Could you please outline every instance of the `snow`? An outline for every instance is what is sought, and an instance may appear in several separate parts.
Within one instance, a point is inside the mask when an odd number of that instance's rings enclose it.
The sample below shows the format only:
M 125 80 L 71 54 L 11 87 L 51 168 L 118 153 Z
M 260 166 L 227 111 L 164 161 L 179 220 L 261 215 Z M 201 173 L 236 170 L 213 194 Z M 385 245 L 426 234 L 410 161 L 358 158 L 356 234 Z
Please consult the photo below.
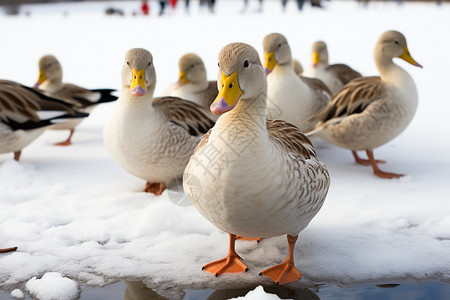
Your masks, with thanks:
M 11 296 L 14 298 L 20 299 L 24 298 L 24 296 L 23 292 L 19 289 L 15 289 L 11 292 Z
M 263 288 L 262 286 L 258 286 L 253 290 L 247 293 L 246 295 L 242 297 L 233 298 L 230 300 L 235 300 L 239 299 L 244 300 L 242 299 L 251 300 L 276 300 L 280 299 L 279 297 L 273 294 L 266 293 Z
M 26 284 L 26 288 L 32 295 L 41 300 L 69 300 L 76 299 L 79 294 L 78 288 L 78 284 L 74 281 L 68 278 L 64 277 L 59 273 L 55 272 L 50 272 L 43 275 L 41 279 L 37 279 L 36 277 L 31 278 Z
M 209 79 L 215 79 L 217 72 L 217 53 L 229 42 L 244 41 L 254 46 L 262 53 L 262 40 L 266 34 L 278 31 L 288 37 L 294 56 L 307 66 L 312 43 L 319 39 L 327 41 L 331 62 L 344 62 L 366 75 L 377 74 L 372 57 L 374 43 L 385 30 L 395 29 L 405 33 L 411 54 L 425 69 L 416 68 L 402 61 L 397 61 L 415 80 L 419 93 L 419 108 L 410 126 L 398 138 L 374 151 L 376 158 L 386 160 L 383 170 L 408 174 L 399 180 L 386 180 L 375 177 L 370 168 L 355 164 L 349 151 L 316 141 L 318 154 L 330 171 L 332 183 L 326 202 L 317 216 L 299 236 L 295 252 L 296 265 L 304 277 L 292 286 L 311 286 L 318 283 L 352 285 L 365 283 L 450 281 L 450 212 L 449 197 L 450 146 L 448 117 L 450 88 L 448 76 L 450 45 L 445 29 L 450 28 L 450 5 L 373 3 L 366 10 L 351 2 L 326 1 L 327 9 L 319 10 L 306 5 L 303 12 L 296 11 L 295 2 L 289 1 L 288 11 L 283 15 L 278 1 L 265 1 L 264 13 L 240 13 L 242 1 L 218 1 L 216 16 L 199 10 L 195 1 L 188 16 L 181 8 L 171 16 L 156 17 L 156 6 L 152 6 L 152 17 L 131 16 L 130 12 L 137 9 L 139 2 L 106 2 L 23 6 L 32 15 L 0 18 L 0 40 L 0 77 L 32 86 L 38 77 L 37 62 L 42 55 L 50 53 L 58 57 L 64 67 L 64 80 L 89 88 L 120 88 L 120 73 L 125 52 L 132 47 L 144 47 L 152 52 L 158 78 L 155 96 L 161 94 L 178 76 L 178 60 L 184 53 L 195 52 L 204 59 Z M 12 290 L 31 279 L 28 285 L 38 285 L 35 292 L 50 296 L 50 281 L 61 287 L 65 279 L 88 285 L 104 285 L 122 279 L 141 280 L 158 292 L 173 289 L 224 289 L 274 285 L 269 278 L 258 276 L 259 272 L 284 260 L 287 253 L 286 237 L 278 237 L 255 242 L 237 241 L 237 250 L 249 267 L 249 273 L 215 276 L 201 270 L 202 265 L 225 256 L 229 238 L 203 218 L 184 198 L 180 183 L 175 183 L 160 197 L 142 193 L 144 182 L 120 169 L 108 154 L 102 142 L 103 125 L 114 107 L 112 103 L 99 106 L 76 130 L 71 147 L 57 147 L 52 144 L 67 138 L 67 131 L 47 131 L 23 151 L 20 163 L 12 161 L 12 154 L 0 154 L 0 248 L 18 246 L 17 252 L 0 255 L 0 288 Z M 123 7 L 127 16 L 103 16 L 105 6 Z M 65 290 L 65 295 L 72 295 L 73 289 Z M 48 276 L 56 272 L 66 277 Z

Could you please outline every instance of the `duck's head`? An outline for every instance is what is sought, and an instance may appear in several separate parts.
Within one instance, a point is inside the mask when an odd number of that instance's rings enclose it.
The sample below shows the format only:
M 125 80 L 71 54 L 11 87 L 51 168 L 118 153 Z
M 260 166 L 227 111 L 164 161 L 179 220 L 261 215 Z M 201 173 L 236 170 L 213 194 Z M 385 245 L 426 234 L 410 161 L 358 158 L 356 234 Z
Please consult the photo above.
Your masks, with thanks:
M 219 93 L 214 102 L 211 104 L 210 109 L 214 114 L 219 115 L 231 110 L 237 105 L 239 101 L 249 101 L 267 92 L 267 80 L 258 54 L 255 48 L 247 44 L 241 43 L 233 43 L 224 47 L 219 54 L 219 67 L 218 82 Z
M 51 55 L 44 55 L 39 61 L 39 76 L 37 81 L 33 87 L 38 87 L 45 82 L 62 82 L 62 69 L 61 65 L 55 56 Z
M 179 61 L 179 76 L 178 85 L 183 85 L 189 83 L 197 83 L 206 82 L 207 78 L 205 66 L 201 58 L 197 55 L 193 53 L 188 53 L 181 57 Z
M 281 34 L 277 33 L 273 33 L 266 36 L 263 41 L 264 54 L 265 56 L 264 69 L 267 76 L 274 69 L 276 65 L 286 65 L 292 63 L 292 57 L 290 48 L 286 38 Z
M 122 80 L 123 90 L 128 89 L 133 96 L 138 97 L 148 94 L 153 95 L 156 83 L 156 75 L 153 63 L 153 58 L 150 52 L 141 48 L 135 48 L 128 50 L 125 56 L 125 61 L 122 70 Z
M 328 64 L 328 52 L 326 43 L 322 41 L 316 41 L 312 46 L 312 65 L 313 67 L 317 67 L 320 63 L 323 63 Z
M 392 61 L 393 57 L 398 57 L 415 66 L 422 68 L 422 66 L 413 59 L 409 52 L 407 45 L 406 39 L 403 34 L 397 31 L 387 31 L 381 35 L 376 44 L 374 54 L 375 52 L 375 59 L 376 61 L 388 60 Z

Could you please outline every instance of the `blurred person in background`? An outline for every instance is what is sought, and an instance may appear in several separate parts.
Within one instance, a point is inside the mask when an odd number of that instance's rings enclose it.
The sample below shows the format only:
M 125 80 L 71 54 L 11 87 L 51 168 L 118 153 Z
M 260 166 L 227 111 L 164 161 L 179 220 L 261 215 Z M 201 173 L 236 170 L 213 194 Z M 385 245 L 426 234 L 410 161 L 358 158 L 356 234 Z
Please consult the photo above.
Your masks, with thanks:
M 160 7 L 159 16 L 162 16 L 164 14 L 167 2 L 166 0 L 159 0 Z
M 141 6 L 141 11 L 143 15 L 149 15 L 149 11 L 150 11 L 148 3 L 148 0 L 143 0 Z

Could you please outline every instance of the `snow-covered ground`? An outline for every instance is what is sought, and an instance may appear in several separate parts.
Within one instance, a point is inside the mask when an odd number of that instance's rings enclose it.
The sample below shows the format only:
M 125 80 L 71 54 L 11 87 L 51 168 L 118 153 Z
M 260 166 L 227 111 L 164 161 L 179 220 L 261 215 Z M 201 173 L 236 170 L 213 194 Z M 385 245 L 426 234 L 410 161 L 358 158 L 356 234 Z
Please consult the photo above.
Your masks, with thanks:
M 296 249 L 296 264 L 304 277 L 292 286 L 309 286 L 322 282 L 346 285 L 365 283 L 429 281 L 450 282 L 450 141 L 449 137 L 450 79 L 446 70 L 450 70 L 450 41 L 448 37 L 450 5 L 375 3 L 365 9 L 350 1 L 325 1 L 326 9 L 312 9 L 308 4 L 300 14 L 291 0 L 287 12 L 282 14 L 280 1 L 265 1 L 264 14 L 256 13 L 257 1 L 251 0 L 248 13 L 241 13 L 242 2 L 220 0 L 214 15 L 198 10 L 198 3 L 193 1 L 190 15 L 180 8 L 176 13 L 162 17 L 156 17 L 157 7 L 152 1 L 152 15 L 132 17 L 131 12 L 138 9 L 139 3 L 132 1 L 24 6 L 22 11 L 31 14 L 14 17 L 0 15 L 0 78 L 13 80 L 31 86 L 38 77 L 37 62 L 42 55 L 50 53 L 58 57 L 63 65 L 65 81 L 91 88 L 120 88 L 120 72 L 125 52 L 132 47 L 142 47 L 152 51 L 158 79 L 156 97 L 178 78 L 178 58 L 188 52 L 197 52 L 206 63 L 209 79 L 215 79 L 217 72 L 217 53 L 229 42 L 242 41 L 253 45 L 262 52 L 262 40 L 267 33 L 281 32 L 288 38 L 294 56 L 307 67 L 312 43 L 320 38 L 328 43 L 331 62 L 344 62 L 366 75 L 377 74 L 372 58 L 374 43 L 385 30 L 395 29 L 405 34 L 411 54 L 425 69 L 416 68 L 402 61 L 397 62 L 414 77 L 419 93 L 419 108 L 410 126 L 399 137 L 375 151 L 376 158 L 388 160 L 382 170 L 408 174 L 399 180 L 386 180 L 375 177 L 370 168 L 354 164 L 351 152 L 319 142 L 318 154 L 331 173 L 332 183 L 328 197 L 322 209 L 306 230 L 300 234 Z M 226 254 L 229 237 L 213 226 L 185 201 L 180 187 L 176 185 L 159 197 L 141 193 L 145 182 L 128 174 L 113 162 L 102 143 L 102 128 L 115 103 L 100 106 L 77 129 L 72 146 L 64 148 L 51 145 L 66 138 L 67 132 L 48 131 L 23 151 L 20 163 L 12 161 L 12 154 L 0 154 L 0 248 L 18 246 L 18 252 L 0 255 L 0 289 L 11 291 L 17 288 L 31 291 L 36 295 L 43 291 L 51 292 L 48 280 L 66 288 L 69 296 L 77 289 L 75 284 L 103 285 L 119 279 L 140 279 L 155 290 L 182 296 L 182 289 L 227 289 L 273 284 L 268 278 L 257 276 L 260 271 L 284 260 L 288 250 L 285 237 L 265 239 L 261 243 L 238 241 L 237 249 L 251 270 L 244 274 L 215 277 L 201 270 L 201 266 Z M 107 6 L 123 8 L 125 17 L 103 15 Z

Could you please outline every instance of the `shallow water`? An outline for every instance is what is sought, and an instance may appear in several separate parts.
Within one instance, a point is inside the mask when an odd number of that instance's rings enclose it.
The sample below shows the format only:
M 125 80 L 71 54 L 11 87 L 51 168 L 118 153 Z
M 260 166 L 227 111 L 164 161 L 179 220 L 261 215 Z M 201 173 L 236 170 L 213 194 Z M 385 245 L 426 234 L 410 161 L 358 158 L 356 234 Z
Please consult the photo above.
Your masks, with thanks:
M 426 284 L 395 284 L 373 285 L 368 284 L 351 287 L 341 287 L 334 285 L 328 284 L 313 288 L 290 289 L 289 287 L 263 287 L 267 293 L 276 294 L 282 299 L 369 299 L 399 299 L 418 300 L 431 299 L 435 300 L 444 299 L 450 299 L 450 284 L 435 282 Z M 146 287 L 142 282 L 132 281 L 120 281 L 120 282 L 102 287 L 81 286 L 80 300 L 150 300 L 171 299 L 163 296 Z M 252 288 L 247 289 L 227 290 L 184 290 L 185 294 L 182 300 L 196 300 L 200 299 L 217 300 L 223 300 L 246 295 Z M 9 291 L 0 291 L 0 299 L 16 299 L 11 296 Z M 25 295 L 24 299 L 31 300 L 30 295 L 23 291 Z

